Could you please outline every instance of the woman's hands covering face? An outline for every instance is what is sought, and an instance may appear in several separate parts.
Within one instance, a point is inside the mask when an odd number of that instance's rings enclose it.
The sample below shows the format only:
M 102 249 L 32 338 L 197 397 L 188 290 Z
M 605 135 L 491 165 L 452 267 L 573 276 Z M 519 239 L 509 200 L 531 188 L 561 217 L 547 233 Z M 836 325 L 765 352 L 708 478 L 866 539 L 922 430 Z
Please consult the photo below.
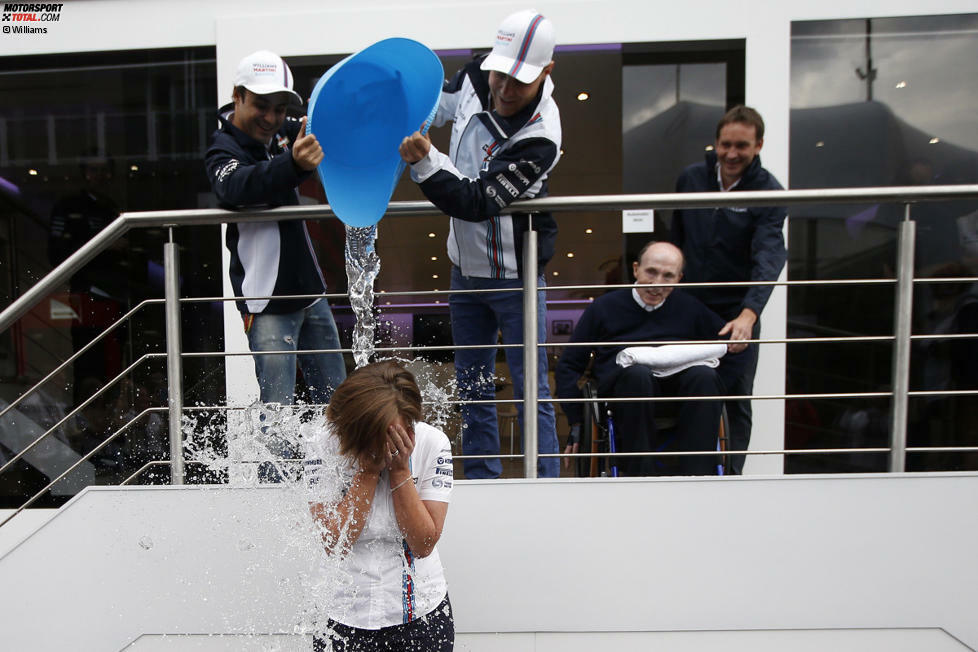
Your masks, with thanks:
M 410 457 L 415 447 L 413 428 L 409 430 L 398 421 L 388 426 L 387 445 L 388 465 L 391 471 L 410 471 Z

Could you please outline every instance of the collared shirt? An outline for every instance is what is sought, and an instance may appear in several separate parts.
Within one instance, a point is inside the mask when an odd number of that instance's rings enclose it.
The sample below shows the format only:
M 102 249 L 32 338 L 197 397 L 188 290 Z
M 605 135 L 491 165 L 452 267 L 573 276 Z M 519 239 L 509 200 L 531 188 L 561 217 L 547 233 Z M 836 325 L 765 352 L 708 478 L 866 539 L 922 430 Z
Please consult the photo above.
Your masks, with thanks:
M 715 167 L 717 178 L 718 186 L 722 192 L 726 192 L 731 190 L 739 184 L 742 178 L 742 176 L 736 180 L 728 187 L 724 187 L 719 162 L 718 162 Z
M 365 527 L 347 555 L 341 558 L 334 554 L 325 554 L 321 564 L 321 584 L 317 586 L 317 597 L 321 597 L 327 615 L 335 621 L 357 628 L 374 630 L 410 622 L 433 611 L 447 595 L 447 586 L 436 547 L 426 558 L 415 558 L 398 528 L 388 472 L 384 471 L 380 476 Z M 339 501 L 351 485 L 355 470 L 352 462 L 338 454 L 339 441 L 328 429 L 320 428 L 316 431 L 302 430 L 307 449 L 305 464 L 306 480 L 312 494 L 310 499 L 328 505 Z M 443 431 L 419 421 L 415 426 L 415 447 L 411 455 L 411 476 L 422 500 L 449 502 L 453 481 L 453 463 L 450 443 Z
M 664 300 L 658 304 L 654 305 L 650 305 L 644 302 L 638 292 L 636 288 L 632 288 L 632 295 L 637 304 L 647 312 L 651 312 L 661 307 L 666 302 Z

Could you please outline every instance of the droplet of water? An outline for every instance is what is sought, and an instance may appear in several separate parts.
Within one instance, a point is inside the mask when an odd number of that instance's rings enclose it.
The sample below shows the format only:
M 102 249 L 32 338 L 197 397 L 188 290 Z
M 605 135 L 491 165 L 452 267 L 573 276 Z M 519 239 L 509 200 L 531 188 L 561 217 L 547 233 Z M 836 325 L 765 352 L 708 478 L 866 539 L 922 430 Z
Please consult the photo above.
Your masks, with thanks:
M 154 545 L 153 540 L 148 536 L 142 536 L 138 541 L 138 545 L 142 548 L 146 550 L 150 550 Z
M 242 538 L 238 543 L 238 549 L 241 551 L 247 551 L 252 549 L 255 547 L 253 542 L 246 538 Z

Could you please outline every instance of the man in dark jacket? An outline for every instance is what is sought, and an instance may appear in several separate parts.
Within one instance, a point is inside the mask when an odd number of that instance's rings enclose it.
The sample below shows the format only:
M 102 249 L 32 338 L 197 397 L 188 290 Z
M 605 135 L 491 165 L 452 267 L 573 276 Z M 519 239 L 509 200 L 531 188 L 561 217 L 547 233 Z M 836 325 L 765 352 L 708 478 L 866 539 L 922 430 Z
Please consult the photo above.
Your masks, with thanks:
M 293 89 L 292 72 L 281 58 L 269 51 L 258 51 L 244 58 L 238 65 L 231 104 L 220 109 L 220 126 L 206 155 L 206 164 L 211 184 L 221 206 L 230 209 L 299 205 L 298 185 L 312 174 L 324 155 L 315 136 L 305 133 L 306 119 L 285 118 L 288 104 L 302 106 L 302 99 Z M 322 294 L 327 289 L 304 222 L 300 220 L 227 224 L 226 244 L 231 254 L 229 276 L 236 297 Z M 287 351 L 341 348 L 337 331 L 327 300 L 320 298 L 246 299 L 238 301 L 251 351 Z M 294 399 L 297 354 L 293 354 L 253 356 L 263 403 L 291 404 Z M 345 377 L 345 365 L 340 353 L 299 355 L 298 361 L 313 402 L 326 403 L 334 390 Z
M 782 207 L 718 208 L 676 210 L 673 220 L 673 241 L 682 248 L 686 260 L 685 279 L 691 282 L 776 281 L 786 261 L 783 227 L 787 211 Z M 764 124 L 758 112 L 750 107 L 738 106 L 727 112 L 717 126 L 715 150 L 708 152 L 705 161 L 686 168 L 677 181 L 677 192 L 703 192 L 783 189 L 776 178 L 761 166 L 759 154 L 763 144 Z M 760 331 L 760 315 L 772 292 L 772 286 L 689 288 L 691 292 L 727 321 L 719 333 L 734 341 L 758 338 Z M 752 416 L 750 400 L 727 401 L 733 450 L 747 450 L 751 433 Z M 734 352 L 746 349 L 747 362 L 745 374 L 728 391 L 733 395 L 751 395 L 758 357 L 758 344 L 733 343 L 729 349 Z M 733 456 L 732 472 L 742 473 L 744 456 Z

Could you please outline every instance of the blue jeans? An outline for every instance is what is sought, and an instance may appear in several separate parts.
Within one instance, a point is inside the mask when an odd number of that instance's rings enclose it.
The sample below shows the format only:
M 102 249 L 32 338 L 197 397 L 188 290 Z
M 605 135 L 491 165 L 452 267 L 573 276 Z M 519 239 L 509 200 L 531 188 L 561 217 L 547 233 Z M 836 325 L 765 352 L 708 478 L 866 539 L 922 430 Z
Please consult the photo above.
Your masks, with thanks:
M 514 292 L 475 294 L 454 294 L 450 296 L 450 315 L 454 345 L 495 345 L 501 330 L 504 344 L 521 344 L 523 340 L 523 316 L 522 281 L 517 279 L 496 279 L 465 277 L 453 265 L 451 283 L 452 290 L 471 289 L 512 288 Z M 490 400 L 495 398 L 494 374 L 495 370 L 496 348 L 457 350 L 455 354 L 456 374 L 460 398 L 464 400 Z M 462 439 L 463 455 L 498 455 L 500 451 L 499 431 L 495 406 L 491 404 L 463 405 L 462 411 L 465 428 Z M 539 348 L 538 356 L 538 453 L 557 453 L 558 449 L 553 405 L 547 378 L 548 362 L 545 348 Z M 502 470 L 499 459 L 488 458 L 464 461 L 465 478 L 497 478 Z M 523 350 L 506 348 L 505 356 L 512 378 L 515 399 L 523 399 Z M 541 477 L 558 477 L 560 471 L 559 458 L 539 458 L 537 474 Z M 545 293 L 541 291 L 538 296 L 538 339 L 544 343 L 546 335 L 546 312 Z M 521 432 L 524 424 L 523 405 L 518 403 L 517 409 Z M 539 283 L 544 287 L 545 281 L 541 276 Z
M 297 358 L 313 403 L 327 403 L 334 389 L 347 377 L 342 353 L 318 354 L 253 355 L 262 402 L 289 405 L 294 402 Z M 339 336 L 328 302 L 323 298 L 314 304 L 297 312 L 282 314 L 255 313 L 252 325 L 247 332 L 251 352 L 270 351 L 287 351 L 340 348 Z

